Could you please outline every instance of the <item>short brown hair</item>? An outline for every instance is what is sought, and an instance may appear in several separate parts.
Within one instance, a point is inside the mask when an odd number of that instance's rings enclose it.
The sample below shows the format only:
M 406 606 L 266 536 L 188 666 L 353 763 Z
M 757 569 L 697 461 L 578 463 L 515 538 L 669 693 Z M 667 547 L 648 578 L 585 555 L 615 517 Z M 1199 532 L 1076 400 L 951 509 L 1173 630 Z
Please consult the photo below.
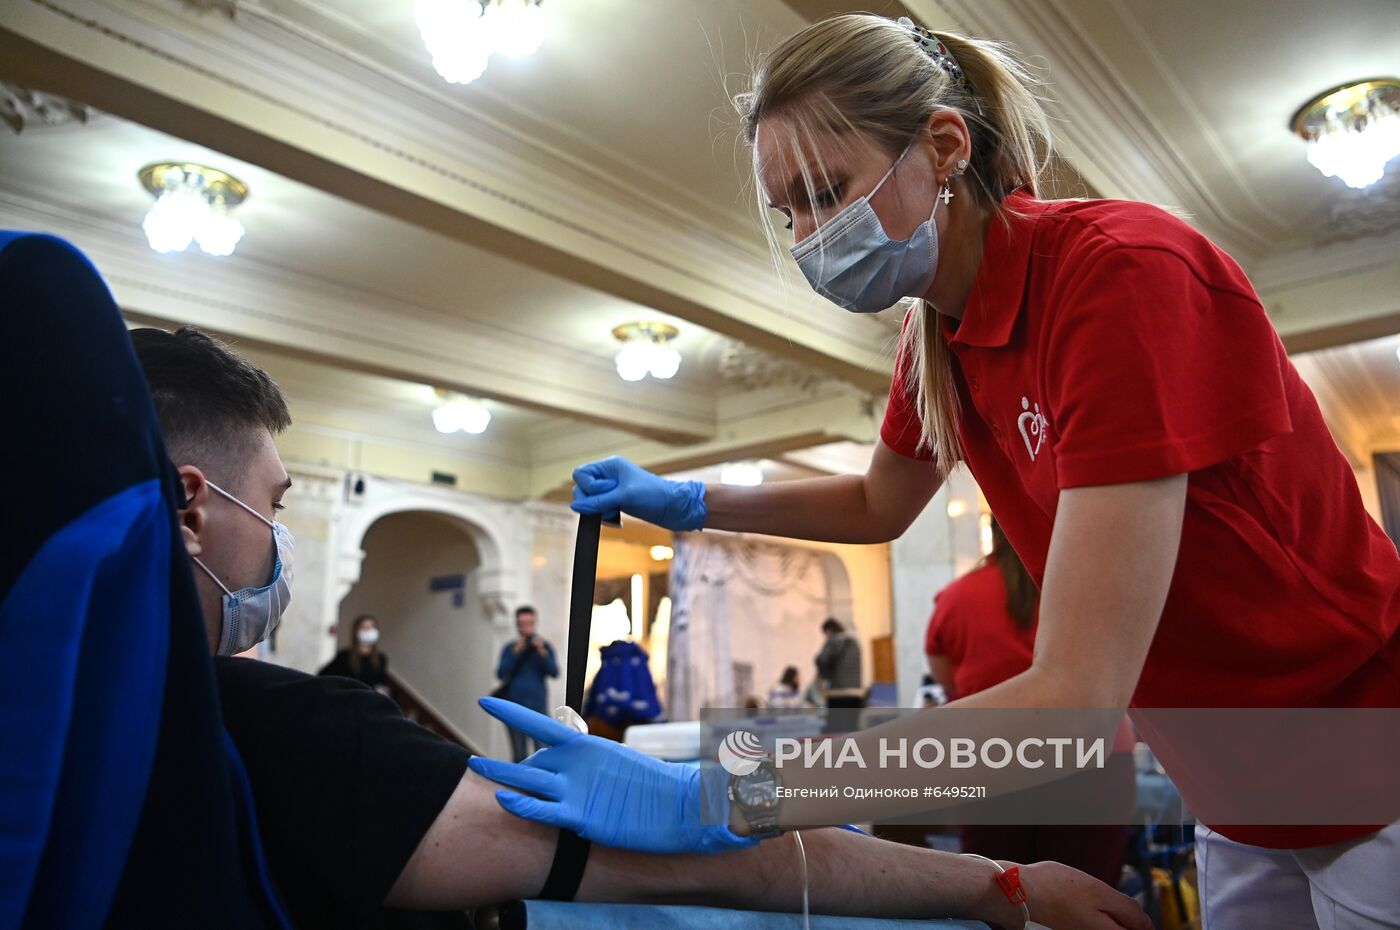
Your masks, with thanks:
M 242 472 L 255 446 L 255 432 L 261 427 L 276 435 L 292 423 L 286 402 L 276 383 L 265 373 L 218 340 L 188 325 L 173 332 L 152 328 L 135 329 L 130 334 L 139 361 L 143 369 L 160 422 L 168 453 L 176 465 L 192 464 L 211 474 L 217 483 L 233 488 L 240 484 Z

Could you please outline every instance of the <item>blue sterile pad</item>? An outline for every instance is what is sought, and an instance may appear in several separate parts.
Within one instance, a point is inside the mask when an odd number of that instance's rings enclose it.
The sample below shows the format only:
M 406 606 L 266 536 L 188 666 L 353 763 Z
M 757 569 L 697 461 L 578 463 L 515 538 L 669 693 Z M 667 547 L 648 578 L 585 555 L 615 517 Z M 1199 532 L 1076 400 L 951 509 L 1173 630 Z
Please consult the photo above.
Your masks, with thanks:
M 802 914 L 748 911 L 696 906 L 625 904 L 596 904 L 531 900 L 523 903 L 524 914 L 510 915 L 524 923 L 503 916 L 501 927 L 528 930 L 577 930 L 581 928 L 646 927 L 650 930 L 793 930 L 803 930 Z M 844 917 L 812 914 L 810 918 L 810 930 L 960 930 L 988 930 L 987 924 L 977 921 L 953 920 L 917 920 Z

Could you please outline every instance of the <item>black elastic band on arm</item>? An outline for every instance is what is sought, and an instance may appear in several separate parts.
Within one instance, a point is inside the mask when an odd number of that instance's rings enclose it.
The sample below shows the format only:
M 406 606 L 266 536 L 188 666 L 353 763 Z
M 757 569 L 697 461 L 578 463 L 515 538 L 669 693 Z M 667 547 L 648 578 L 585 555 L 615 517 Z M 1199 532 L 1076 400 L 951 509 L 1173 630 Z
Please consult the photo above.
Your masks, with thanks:
M 546 881 L 538 897 L 543 900 L 572 901 L 580 886 L 590 853 L 591 843 L 572 831 L 560 829 L 554 858 Z
M 584 683 L 594 597 L 601 526 L 601 515 L 580 515 L 577 534 L 572 577 L 568 633 L 565 703 L 581 716 L 583 711 Z
M 579 519 L 572 575 L 568 633 L 566 679 L 566 705 L 581 715 L 583 709 L 584 677 L 589 641 L 602 518 L 598 515 L 582 515 Z M 554 858 L 547 878 L 539 897 L 545 900 L 572 901 L 579 888 L 591 849 L 591 843 L 572 831 L 560 830 Z

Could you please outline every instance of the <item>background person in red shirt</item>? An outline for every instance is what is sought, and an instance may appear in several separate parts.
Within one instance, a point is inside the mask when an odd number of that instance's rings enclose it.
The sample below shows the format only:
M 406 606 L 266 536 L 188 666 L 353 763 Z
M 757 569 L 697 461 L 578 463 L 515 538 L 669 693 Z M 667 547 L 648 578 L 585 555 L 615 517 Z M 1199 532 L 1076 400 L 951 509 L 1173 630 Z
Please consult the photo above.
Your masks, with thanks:
M 982 564 L 938 592 L 924 643 L 932 674 L 953 701 L 980 692 L 1031 668 L 1039 602 L 1036 584 L 995 520 L 991 523 L 992 551 Z M 959 827 L 961 850 L 992 858 L 1019 861 L 1053 860 L 1073 866 L 1116 888 L 1121 875 L 1129 829 L 1128 825 L 1020 825 L 964 824 Z M 1105 791 L 1132 793 L 1134 786 L 1131 733 L 1124 720 L 1124 739 L 1116 740 L 1109 767 L 1104 771 Z
M 762 60 L 739 107 L 762 201 L 788 221 L 796 263 L 816 291 L 848 311 L 877 312 L 912 297 L 880 438 L 867 473 L 741 488 L 666 481 L 616 457 L 576 469 L 575 509 L 587 513 L 625 512 L 678 532 L 708 528 L 849 543 L 883 543 L 903 534 L 958 461 L 965 461 L 1042 593 L 1035 652 L 1029 669 L 952 706 L 980 708 L 1209 708 L 1206 722 L 1239 718 L 1223 709 L 1400 708 L 1400 553 L 1364 509 L 1356 480 L 1239 265 L 1195 229 L 1152 205 L 1103 200 L 1045 202 L 1036 196 L 1052 143 L 1039 82 L 1004 46 L 869 15 L 835 16 L 799 31 Z M 1288 733 L 1240 726 L 1240 738 L 1275 737 L 1277 752 L 1254 752 L 1233 766 L 1231 741 L 1138 725 L 1194 811 L 1206 802 L 1220 812 L 1196 833 L 1210 866 L 1202 882 L 1207 927 L 1400 927 L 1400 826 L 1392 780 L 1379 795 L 1349 788 L 1385 767 L 1341 763 Z M 660 843 L 682 827 L 661 817 L 608 830 L 586 813 L 639 790 L 674 791 L 684 772 L 647 769 L 617 749 L 592 744 L 544 750 L 531 761 L 557 770 L 547 803 L 514 807 L 524 815 L 602 832 L 621 845 Z M 1375 803 L 1358 819 L 1265 819 L 1242 825 L 1229 813 L 1270 793 L 1259 790 L 1312 765 L 1311 800 Z M 776 810 L 777 826 L 881 817 L 893 805 L 871 799 L 834 803 L 788 796 Z M 947 716 L 930 710 L 854 736 L 863 755 L 877 753 L 880 739 L 937 737 Z M 757 794 L 731 806 L 734 829 L 762 836 L 771 832 Z M 787 788 L 816 787 L 818 772 L 783 771 Z M 1349 753 L 1386 751 L 1393 739 L 1349 740 Z M 498 779 L 524 788 L 540 781 L 512 768 Z
M 1034 581 L 996 521 L 991 520 L 992 551 L 978 567 L 944 587 L 935 598 L 935 608 L 926 630 L 925 647 L 931 673 L 952 700 L 982 691 L 1026 670 L 1031 665 L 1040 596 Z

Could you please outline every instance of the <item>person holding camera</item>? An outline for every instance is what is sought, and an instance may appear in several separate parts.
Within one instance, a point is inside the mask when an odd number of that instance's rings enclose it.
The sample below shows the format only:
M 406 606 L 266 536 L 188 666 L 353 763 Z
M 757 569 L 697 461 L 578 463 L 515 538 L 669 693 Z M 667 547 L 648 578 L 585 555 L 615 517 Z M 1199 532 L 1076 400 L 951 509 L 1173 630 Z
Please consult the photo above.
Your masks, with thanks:
M 541 713 L 546 713 L 546 677 L 558 677 L 558 666 L 552 645 L 536 633 L 538 614 L 532 606 L 520 606 L 515 614 L 518 636 L 503 648 L 498 663 L 496 676 L 503 683 L 493 692 L 493 696 L 503 698 Z M 528 756 L 525 734 L 508 726 L 514 761 L 521 762 Z

